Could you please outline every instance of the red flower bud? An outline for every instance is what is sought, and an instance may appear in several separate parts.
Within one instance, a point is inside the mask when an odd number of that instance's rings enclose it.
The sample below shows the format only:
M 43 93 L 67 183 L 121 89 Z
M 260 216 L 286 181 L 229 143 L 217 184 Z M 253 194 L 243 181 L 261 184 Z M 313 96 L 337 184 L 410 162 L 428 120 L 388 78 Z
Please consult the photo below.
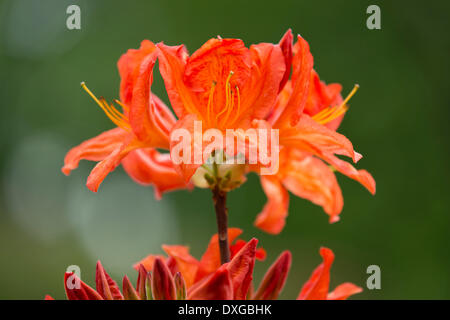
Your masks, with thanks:
M 152 286 L 153 298 L 156 300 L 175 300 L 176 298 L 175 284 L 173 278 L 169 269 L 165 263 L 161 259 L 157 258 L 154 263 L 153 269 L 152 280 Z
M 288 251 L 284 251 L 277 259 L 268 270 L 265 275 L 257 291 L 253 297 L 253 299 L 258 300 L 275 300 L 283 288 L 291 265 L 291 253 Z

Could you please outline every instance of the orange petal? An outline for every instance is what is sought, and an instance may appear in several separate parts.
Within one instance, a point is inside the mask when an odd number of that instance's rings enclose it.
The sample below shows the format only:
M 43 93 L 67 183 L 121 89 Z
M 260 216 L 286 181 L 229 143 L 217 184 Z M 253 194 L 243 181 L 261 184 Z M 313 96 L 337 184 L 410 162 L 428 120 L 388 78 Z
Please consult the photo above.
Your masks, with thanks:
M 315 269 L 310 278 L 304 285 L 297 299 L 298 300 L 326 300 L 328 293 L 330 278 L 330 269 L 332 264 L 334 260 L 334 255 L 332 251 L 328 248 L 322 247 L 320 250 L 320 254 L 323 258 L 323 262 Z
M 334 154 L 342 155 L 351 157 L 355 163 L 360 160 L 362 156 L 359 153 L 355 152 L 351 143 L 346 137 L 317 123 L 308 116 L 304 114 L 295 127 L 284 128 L 280 136 L 280 144 L 286 146 L 296 148 L 312 154 L 324 160 L 334 167 L 338 171 L 359 182 L 369 190 L 374 195 L 376 188 L 375 179 L 365 170 L 357 170 L 349 163 L 338 158 Z
M 238 239 L 234 244 L 230 246 L 230 250 L 231 258 L 233 258 L 247 243 L 247 242 L 241 239 Z M 255 258 L 258 260 L 263 261 L 266 257 L 266 251 L 261 247 L 260 247 L 256 249 L 256 253 Z
M 247 165 L 248 170 L 263 175 L 273 175 L 278 171 L 279 165 L 278 160 L 279 147 L 279 136 L 277 130 L 273 130 L 272 126 L 268 121 L 264 120 L 253 119 L 251 122 L 251 130 L 254 130 L 255 134 L 245 134 L 238 130 L 236 131 L 234 140 L 228 140 L 225 135 L 225 152 L 230 156 L 235 156 L 238 154 L 244 155 Z M 259 136 L 258 132 L 264 132 L 265 136 Z
M 148 256 L 138 262 L 133 265 L 133 268 L 138 271 L 139 271 L 139 266 L 142 264 L 147 271 L 151 271 L 153 269 L 154 263 L 157 258 L 163 260 L 161 261 L 165 261 L 166 258 L 164 256 L 160 255 L 148 255 Z
M 363 290 L 362 288 L 355 285 L 351 283 L 344 283 L 335 288 L 332 292 L 328 294 L 327 299 L 328 300 L 346 300 L 349 296 L 362 292 Z
M 165 252 L 171 257 L 175 259 L 179 271 L 182 275 L 185 281 L 188 288 L 194 283 L 195 276 L 200 262 L 189 254 L 189 248 L 184 246 L 174 245 L 171 246 L 167 245 L 163 245 L 162 247 Z
M 167 257 L 169 258 L 165 260 L 165 262 L 170 271 L 172 275 L 175 275 L 178 271 L 179 273 L 178 266 L 176 260 L 172 257 Z
M 100 161 L 105 159 L 108 156 L 116 149 L 121 146 L 126 139 L 130 136 L 130 133 L 120 128 L 116 128 L 111 130 L 106 131 L 95 137 L 85 141 L 79 145 L 70 150 L 65 157 L 62 172 L 67 175 L 69 175 L 71 171 L 77 168 L 80 160 Z
M 293 50 L 297 52 L 294 56 L 292 64 L 293 66 L 292 81 L 292 93 L 282 113 L 276 122 L 278 127 L 282 127 L 288 125 L 295 125 L 301 117 L 305 105 L 307 100 L 309 89 L 310 77 L 313 66 L 313 58 L 310 52 L 308 43 L 298 34 L 297 41 Z
M 198 285 L 192 288 L 188 293 L 188 300 L 232 300 L 234 296 L 233 291 L 233 286 L 229 271 L 224 265 L 214 273 L 206 278 Z
M 62 172 L 68 175 L 73 169 L 77 168 L 80 160 L 84 159 L 94 161 L 100 161 L 91 172 L 87 181 L 87 186 L 92 192 L 97 192 L 99 186 L 108 174 L 116 168 L 124 157 L 131 151 L 141 146 L 139 142 L 135 139 L 134 135 L 120 128 L 116 128 L 105 132 L 96 137 L 92 138 L 73 148 L 68 152 L 65 158 Z
M 129 119 L 133 131 L 140 140 L 145 141 L 150 141 L 155 147 L 168 148 L 168 137 L 166 129 L 160 127 L 155 114 L 156 109 L 154 105 L 155 102 L 150 90 L 153 80 L 153 69 L 157 56 L 157 50 L 143 60 L 139 70 L 139 74 L 134 83 L 132 100 L 129 113 Z M 160 99 L 156 100 L 160 103 Z
M 164 81 L 167 93 L 174 111 L 178 118 L 181 118 L 188 114 L 194 113 L 198 113 L 197 107 L 198 103 L 195 96 L 193 95 L 191 91 L 186 85 L 184 81 L 184 75 L 188 53 L 183 45 L 177 46 L 167 46 L 161 43 L 160 42 L 157 46 L 159 50 L 159 69 Z
M 324 101 L 324 93 L 323 86 L 321 86 L 321 82 L 319 76 L 315 70 L 311 70 L 310 80 L 309 91 L 306 103 L 303 112 L 311 116 L 315 115 L 319 112 L 324 108 L 331 106 L 329 105 L 325 105 Z
M 219 268 L 221 264 L 220 259 L 220 255 L 218 239 L 218 235 L 216 234 L 211 238 L 207 248 L 200 261 L 199 269 L 196 276 L 195 281 L 197 281 L 201 279 L 207 275 L 215 271 Z M 230 245 L 242 232 L 242 230 L 237 228 L 228 228 L 228 238 Z
M 155 51 L 146 57 L 141 63 L 138 75 L 135 80 L 132 97 L 129 116 L 130 121 L 133 131 L 140 140 L 146 140 L 151 133 L 152 129 L 152 125 L 150 122 L 150 115 L 149 117 L 151 98 L 151 94 L 150 90 L 153 80 L 153 70 L 157 57 L 157 52 Z
M 251 285 L 256 252 L 256 248 L 258 241 L 257 239 L 253 238 L 242 248 L 226 266 L 229 271 L 233 286 L 234 300 L 244 300 Z
M 293 39 L 292 30 L 290 29 L 289 28 L 280 41 L 279 44 L 283 54 L 285 63 L 285 72 L 283 77 L 280 83 L 280 86 L 279 91 L 281 91 L 284 87 L 288 80 L 290 76 L 292 63 L 293 49 Z
M 175 121 L 169 110 L 150 90 L 153 79 L 153 69 L 158 53 L 154 44 L 148 40 L 144 40 L 139 49 L 131 49 L 119 59 L 118 66 L 121 77 L 121 99 L 124 104 L 130 108 L 127 114 L 134 132 L 140 140 L 147 140 L 151 137 L 155 140 L 155 144 L 160 147 L 168 147 L 168 141 L 167 136 L 171 127 Z
M 363 169 L 359 170 L 355 169 L 351 164 L 347 162 L 342 160 L 335 156 L 329 153 L 323 153 L 319 156 L 322 158 L 335 168 L 338 171 L 352 179 L 356 180 L 364 186 L 370 193 L 375 194 L 376 190 L 376 183 L 374 179 L 370 173 Z
M 330 222 L 335 222 L 339 220 L 338 216 L 342 210 L 343 206 L 343 199 L 341 191 L 335 176 L 331 169 L 321 160 L 310 155 L 297 150 L 288 150 L 284 149 L 280 155 L 281 160 L 284 164 L 280 170 L 280 173 L 283 185 L 291 192 L 297 196 L 308 200 L 323 207 L 324 211 L 330 216 Z
M 196 141 L 195 136 L 195 122 L 199 120 L 197 114 L 190 114 L 178 121 L 172 129 L 172 132 L 170 140 L 170 150 L 171 158 L 177 171 L 184 179 L 186 184 L 194 174 L 198 167 L 200 167 L 203 163 L 203 150 L 208 146 L 200 141 Z M 182 137 L 174 136 L 174 132 L 186 132 Z M 187 149 L 183 148 L 187 146 Z
M 241 39 L 220 39 L 214 38 L 209 40 L 190 56 L 187 62 L 184 77 L 186 85 L 195 95 L 198 102 L 197 110 L 207 118 L 207 108 L 211 86 L 215 83 L 214 102 L 212 106 L 212 112 L 217 115 L 226 105 L 226 89 L 228 77 L 231 88 L 239 87 L 241 91 L 244 85 L 250 77 L 251 64 L 250 53 Z M 232 71 L 233 75 L 230 79 L 229 76 Z
M 276 176 L 265 175 L 260 177 L 261 184 L 268 200 L 262 211 L 258 215 L 254 224 L 259 228 L 269 233 L 274 234 L 280 233 L 284 226 L 286 217 L 288 213 L 289 197 L 288 193 Z
M 306 143 L 322 151 L 345 156 L 352 158 L 355 163 L 360 159 L 360 155 L 354 151 L 352 143 L 345 136 L 334 131 L 318 123 L 306 114 L 304 114 L 295 126 L 283 128 L 280 133 L 280 144 L 285 146 L 300 147 Z
M 292 94 L 292 84 L 291 80 L 288 80 L 281 91 L 278 95 L 275 105 L 268 117 L 266 119 L 273 127 L 286 107 Z
M 267 255 L 267 253 L 265 249 L 261 247 L 259 248 L 257 248 L 256 253 L 256 259 L 260 261 L 264 261 Z
M 103 160 L 98 163 L 93 169 L 88 177 L 86 185 L 92 192 L 97 192 L 100 185 L 108 174 L 114 170 L 120 164 L 122 159 L 131 151 L 141 146 L 139 143 L 133 136 L 129 136 L 123 143 L 122 145 L 118 147 L 109 155 Z
M 325 108 L 336 106 L 341 104 L 343 100 L 342 100 L 341 94 L 342 87 L 340 84 L 334 83 L 327 85 L 322 81 L 320 80 L 319 76 L 315 70 L 312 70 L 308 98 L 303 112 L 311 116 L 313 116 Z M 336 130 L 343 117 L 343 115 L 327 124 L 326 126 L 333 130 Z M 334 123 L 330 128 L 329 124 Z
M 212 38 L 205 43 L 195 52 L 191 56 L 188 60 L 186 68 L 186 82 L 191 88 L 198 89 L 209 87 L 212 81 L 216 81 L 217 85 L 224 85 L 230 71 L 234 72 L 233 78 L 235 83 L 240 86 L 247 80 L 250 75 L 250 69 L 251 63 L 249 50 L 245 46 L 242 40 L 238 39 L 232 39 Z
M 276 300 L 279 294 L 283 288 L 286 281 L 287 277 L 291 264 L 292 256 L 289 251 L 284 251 L 271 266 L 268 270 L 263 278 L 259 287 L 252 299 L 257 300 Z
M 152 110 L 150 113 L 153 120 L 163 132 L 165 135 L 169 136 L 172 127 L 173 127 L 177 120 L 173 114 L 168 106 L 160 99 L 154 94 L 152 94 L 151 97 L 153 103 L 151 104 Z
M 122 166 L 131 178 L 138 183 L 144 185 L 153 185 L 155 189 L 155 195 L 157 199 L 161 199 L 162 193 L 178 189 L 192 188 L 192 185 L 186 183 L 184 179 L 175 169 L 169 154 L 165 154 L 159 153 L 155 148 L 144 148 L 131 151 L 122 161 Z
M 119 72 L 121 78 L 120 89 L 120 100 L 126 105 L 131 104 L 133 94 L 133 90 L 135 83 L 140 71 L 141 62 L 149 55 L 156 51 L 156 46 L 152 42 L 148 40 L 143 40 L 139 49 L 129 49 L 126 53 L 122 55 L 118 62 L 118 66 Z
M 241 98 L 241 113 L 236 120 L 240 127 L 245 126 L 245 124 L 240 124 L 241 121 L 245 123 L 252 119 L 265 119 L 273 107 L 277 98 L 281 82 L 285 74 L 286 69 L 286 65 L 282 50 L 279 45 L 275 45 L 267 43 L 262 43 L 250 46 L 250 51 L 252 59 L 251 79 L 246 83 L 242 89 Z

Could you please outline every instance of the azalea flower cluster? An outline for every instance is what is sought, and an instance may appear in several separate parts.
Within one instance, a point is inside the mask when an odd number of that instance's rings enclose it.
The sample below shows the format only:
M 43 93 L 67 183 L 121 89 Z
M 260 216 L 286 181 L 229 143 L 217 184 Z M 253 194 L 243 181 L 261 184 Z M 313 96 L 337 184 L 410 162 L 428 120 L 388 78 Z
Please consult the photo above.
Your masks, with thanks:
M 375 190 L 375 181 L 366 170 L 359 170 L 337 156 L 346 156 L 356 163 L 362 156 L 354 150 L 351 142 L 344 136 L 336 132 L 348 107 L 348 102 L 356 88 L 344 100 L 341 95 L 341 84 L 324 84 L 313 67 L 313 59 L 307 42 L 298 34 L 295 44 L 293 34 L 289 29 L 278 44 L 260 43 L 246 48 L 242 40 L 215 38 L 209 40 L 190 56 L 184 45 L 172 46 L 144 40 L 139 49 L 131 49 L 120 58 L 118 65 L 120 76 L 120 100 L 114 100 L 121 109 L 101 98 L 97 98 L 83 82 L 83 87 L 117 127 L 84 142 L 67 153 L 62 170 L 66 175 L 77 167 L 81 159 L 98 162 L 87 179 L 87 187 L 95 193 L 108 174 L 121 164 L 130 177 L 140 184 L 153 186 L 158 199 L 165 192 L 178 189 L 190 189 L 194 186 L 214 188 L 219 186 L 225 192 L 237 187 L 245 181 L 245 175 L 250 172 L 259 173 L 263 163 L 222 166 L 213 177 L 207 175 L 207 166 L 194 162 L 173 164 L 170 153 L 175 148 L 170 134 L 180 128 L 193 132 L 195 122 L 201 121 L 202 130 L 216 129 L 224 135 L 227 129 L 261 128 L 278 130 L 280 148 L 277 166 L 279 170 L 274 175 L 260 175 L 261 183 L 268 200 L 255 222 L 256 226 L 269 233 L 276 234 L 283 229 L 288 212 L 289 198 L 288 192 L 322 206 L 332 223 L 338 221 L 343 207 L 343 197 L 334 173 L 337 171 L 359 182 L 373 194 Z M 170 109 L 151 91 L 156 60 L 175 116 Z M 203 154 L 205 146 L 199 148 L 192 142 L 192 149 Z M 256 148 L 271 148 L 258 144 Z M 258 143 L 245 139 L 244 143 Z M 170 150 L 166 154 L 160 150 Z
M 121 165 L 131 178 L 141 185 L 153 186 L 158 199 L 166 192 L 179 189 L 208 188 L 212 190 L 219 234 L 212 237 L 200 261 L 190 255 L 188 246 L 164 245 L 163 249 L 168 256 L 150 255 L 136 264 L 138 279 L 135 287 L 124 277 L 121 291 L 98 261 L 96 275 L 96 291 L 71 273 L 65 275 L 66 294 L 69 300 L 181 300 L 190 299 L 245 300 L 276 299 L 283 288 L 291 265 L 291 252 L 284 251 L 270 267 L 255 291 L 253 284 L 254 261 L 264 259 L 266 254 L 255 238 L 249 241 L 237 240 L 242 230 L 228 227 L 227 192 L 240 186 L 251 172 L 259 175 L 262 187 L 268 199 L 254 224 L 268 233 L 277 234 L 283 229 L 288 212 L 289 200 L 288 192 L 317 204 L 328 214 L 330 223 L 338 221 L 343 207 L 343 197 L 335 176 L 337 171 L 359 182 L 373 194 L 376 188 L 374 178 L 365 170 L 359 170 L 338 156 L 349 157 L 355 164 L 362 158 L 350 141 L 337 130 L 348 108 L 348 102 L 357 90 L 356 85 L 346 98 L 341 97 L 341 85 L 322 82 L 313 66 L 313 58 L 307 42 L 299 35 L 295 38 L 289 29 L 277 44 L 261 43 L 246 47 L 241 39 L 212 38 L 190 56 L 184 45 L 172 46 L 144 40 L 139 49 L 130 49 L 117 61 L 120 77 L 120 100 L 109 103 L 103 97 L 98 98 L 82 83 L 85 90 L 117 127 L 82 143 L 67 153 L 62 170 L 67 176 L 84 159 L 98 162 L 87 179 L 87 187 L 95 193 L 107 175 Z M 314 271 L 299 293 L 298 299 L 340 300 L 362 291 L 358 286 L 346 282 L 329 293 L 330 269 L 335 256 L 330 249 L 320 248 L 322 262 Z M 180 154 L 179 142 L 174 138 L 181 131 L 191 137 L 213 131 L 226 143 L 219 148 L 187 139 L 191 152 Z M 172 108 L 167 107 L 151 90 L 154 68 L 157 62 Z M 251 129 L 273 133 L 264 142 L 241 133 Z M 259 158 L 251 160 L 249 149 L 254 147 L 260 154 L 269 155 L 269 164 Z M 230 163 L 219 161 L 229 157 L 243 157 L 243 161 Z M 243 153 L 234 146 L 240 143 L 247 147 Z M 233 132 L 233 142 L 227 141 L 228 133 Z M 263 173 L 266 168 L 278 168 L 267 174 Z
M 96 270 L 96 290 L 83 282 L 72 273 L 65 273 L 65 287 L 68 300 L 272 300 L 277 299 L 285 284 L 291 265 L 291 254 L 288 250 L 281 253 L 265 274 L 257 289 L 253 290 L 253 271 L 256 260 L 263 260 L 266 252 L 261 248 L 257 248 L 258 241 L 254 238 L 247 242 L 239 240 L 231 244 L 241 233 L 241 229 L 231 228 L 228 230 L 230 242 L 231 261 L 221 265 L 218 249 L 218 234 L 214 235 L 210 241 L 207 249 L 199 261 L 189 254 L 189 248 L 175 245 L 162 247 L 168 256 L 149 255 L 135 265 L 138 275 L 136 287 L 133 286 L 126 275 L 123 279 L 122 292 L 117 284 L 108 274 L 99 261 Z M 343 283 L 329 293 L 330 271 L 334 258 L 334 253 L 330 249 L 322 247 L 320 251 L 323 261 L 313 272 L 310 278 L 303 286 L 297 298 L 301 300 L 343 300 L 354 294 L 361 292 L 361 288 L 351 283 Z M 46 299 L 51 301 L 52 297 L 47 295 Z

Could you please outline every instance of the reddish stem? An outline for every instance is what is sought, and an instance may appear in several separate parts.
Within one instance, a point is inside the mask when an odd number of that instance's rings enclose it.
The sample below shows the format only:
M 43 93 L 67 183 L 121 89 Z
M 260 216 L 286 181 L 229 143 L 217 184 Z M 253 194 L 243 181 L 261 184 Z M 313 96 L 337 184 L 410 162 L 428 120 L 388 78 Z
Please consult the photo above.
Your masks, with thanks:
M 221 265 L 230 261 L 230 252 L 228 240 L 228 211 L 226 207 L 226 203 L 227 193 L 221 190 L 216 186 L 213 190 L 213 200 L 216 213 L 216 217 L 218 229 L 219 246 L 221 261 Z

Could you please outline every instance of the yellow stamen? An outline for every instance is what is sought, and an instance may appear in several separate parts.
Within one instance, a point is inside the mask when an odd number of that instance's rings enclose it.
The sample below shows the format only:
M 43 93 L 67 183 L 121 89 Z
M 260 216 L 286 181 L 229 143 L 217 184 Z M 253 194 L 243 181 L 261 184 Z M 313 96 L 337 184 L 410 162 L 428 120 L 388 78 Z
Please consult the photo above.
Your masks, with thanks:
M 231 106 L 229 107 L 224 119 L 222 120 L 224 124 L 225 123 L 226 123 L 231 113 L 234 108 L 234 100 L 235 94 L 232 90 L 231 93 Z
M 328 107 L 315 115 L 314 118 L 317 121 L 323 121 L 334 115 L 335 113 L 340 112 L 340 110 L 346 107 L 346 106 L 342 104 L 338 106 Z
M 234 73 L 233 71 L 230 71 L 225 84 L 226 96 L 226 102 L 225 106 L 216 116 L 216 123 L 218 119 L 218 118 L 228 110 L 231 106 L 230 99 L 232 103 L 232 92 L 230 82 L 230 80 Z
M 325 108 L 313 116 L 313 119 L 317 121 L 320 121 L 325 118 L 335 110 L 335 107 L 328 107 L 326 108 Z
M 347 111 L 349 107 L 346 105 L 347 103 L 352 97 L 356 92 L 358 90 L 359 86 L 357 83 L 349 94 L 340 105 L 326 108 L 321 111 L 313 116 L 312 118 L 317 122 L 321 124 L 325 124 L 330 122 L 334 120 L 342 115 Z
M 126 130 L 130 130 L 130 126 L 128 120 L 128 118 L 114 107 L 113 105 L 109 105 L 103 97 L 99 99 L 89 90 L 84 82 L 83 83 L 82 81 L 81 86 L 91 97 L 101 108 L 112 122 L 118 126 Z
M 104 106 L 108 111 L 108 112 L 119 120 L 126 121 L 128 121 L 128 118 L 114 107 L 111 103 L 111 105 L 107 103 L 107 102 L 102 96 L 99 100 L 101 101 Z
M 234 123 L 238 118 L 240 114 L 240 94 L 239 87 L 237 86 L 235 86 L 236 91 L 237 95 L 237 110 L 235 114 L 235 115 L 231 121 L 231 123 Z
M 349 109 L 348 106 L 342 106 L 342 108 L 340 107 L 332 114 L 327 118 L 321 121 L 323 122 L 320 123 L 325 124 L 334 120 L 342 115 Z
M 342 105 L 345 105 L 353 96 L 357 91 L 359 89 L 359 85 L 357 84 L 355 84 L 353 89 L 352 90 L 342 103 Z
M 120 101 L 116 99 L 112 100 L 117 103 L 117 104 L 121 106 L 121 107 L 125 112 L 129 112 L 129 108 Z
M 237 96 L 238 102 L 238 106 L 236 115 L 236 119 L 239 115 L 240 111 L 240 91 L 238 86 L 236 86 Z

